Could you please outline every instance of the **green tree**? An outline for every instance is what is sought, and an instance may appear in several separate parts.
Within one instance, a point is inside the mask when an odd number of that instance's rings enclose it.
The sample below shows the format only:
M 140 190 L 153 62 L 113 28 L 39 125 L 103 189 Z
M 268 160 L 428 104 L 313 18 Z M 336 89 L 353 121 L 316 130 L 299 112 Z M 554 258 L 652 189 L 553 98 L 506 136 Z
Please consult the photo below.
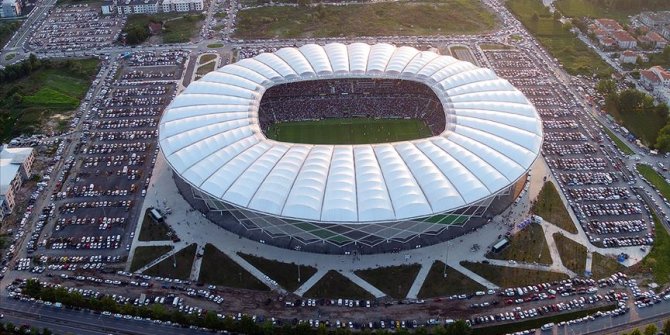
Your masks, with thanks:
M 555 10 L 553 14 L 553 18 L 556 20 L 560 20 L 562 17 L 561 13 L 557 10 Z
M 644 335 L 656 335 L 658 331 L 658 329 L 656 325 L 652 323 L 652 324 L 647 325 L 644 330 Z
M 630 335 L 642 335 L 642 332 L 638 329 L 636 329 L 632 331 Z
M 670 152 L 670 123 L 660 129 L 656 142 L 655 147 L 659 150 L 665 152 Z
M 604 95 L 608 95 L 616 92 L 616 87 L 617 89 L 616 83 L 614 80 L 610 79 L 604 79 L 599 81 L 596 87 L 597 91 L 600 93 Z
M 535 12 L 533 13 L 531 18 L 533 22 L 538 22 L 539 20 L 539 16 L 537 12 Z
M 666 335 L 670 335 L 670 319 L 668 320 L 666 320 L 663 325 L 663 333 Z

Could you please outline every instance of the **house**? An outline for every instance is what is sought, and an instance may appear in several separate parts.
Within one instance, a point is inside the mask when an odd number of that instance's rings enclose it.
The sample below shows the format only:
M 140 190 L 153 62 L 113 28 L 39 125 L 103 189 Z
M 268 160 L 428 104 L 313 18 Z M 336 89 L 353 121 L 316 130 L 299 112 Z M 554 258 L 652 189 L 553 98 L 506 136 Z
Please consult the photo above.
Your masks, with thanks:
M 670 87 L 670 72 L 660 66 L 655 66 L 649 69 L 649 70 L 656 74 L 658 77 L 660 81 L 663 86 Z
M 660 84 L 660 80 L 658 76 L 653 72 L 649 70 L 641 70 L 640 73 L 640 84 L 646 88 L 648 89 L 652 89 Z
M 627 50 L 622 53 L 620 58 L 620 62 L 626 64 L 632 64 L 636 63 L 638 58 L 638 54 L 630 50 Z
M 648 12 L 642 12 L 639 16 L 640 21 L 644 24 L 651 27 L 658 27 L 663 25 L 670 24 L 670 11 L 651 12 L 647 11 Z
M 17 17 L 22 15 L 22 2 L 19 0 L 2 0 L 1 4 L 0 17 L 4 18 L 8 18 Z
M 637 47 L 637 40 L 629 33 L 623 30 L 619 30 L 612 33 L 612 37 L 615 41 L 618 47 L 622 49 L 632 49 L 636 47 Z
M 617 21 L 610 19 L 604 18 L 600 18 L 602 19 L 596 19 L 595 22 L 596 26 L 603 30 L 610 32 L 621 30 L 623 30 L 623 28 Z
M 22 182 L 30 177 L 32 165 L 34 160 L 34 150 L 31 148 L 10 148 L 3 146 L 0 150 L 0 220 L 11 213 L 15 205 L 15 194 L 22 184 Z
M 200 11 L 204 8 L 203 4 L 203 0 L 163 0 L 161 8 L 163 12 L 181 12 L 196 11 Z
M 599 40 L 599 44 L 605 48 L 612 48 L 616 46 L 617 45 L 615 40 L 612 38 L 608 36 L 604 36 L 604 37 L 597 39 Z
M 662 49 L 666 47 L 668 41 L 662 36 L 658 33 L 653 31 L 649 31 L 645 36 L 649 42 L 654 48 L 658 49 Z

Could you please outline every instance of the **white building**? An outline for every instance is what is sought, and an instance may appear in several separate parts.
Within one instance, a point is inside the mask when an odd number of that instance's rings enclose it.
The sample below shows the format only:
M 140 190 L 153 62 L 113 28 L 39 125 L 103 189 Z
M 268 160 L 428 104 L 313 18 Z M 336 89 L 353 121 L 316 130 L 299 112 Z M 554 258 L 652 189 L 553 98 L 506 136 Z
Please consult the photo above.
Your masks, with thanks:
M 163 0 L 162 5 L 162 12 L 182 12 L 195 11 L 199 11 L 203 10 L 204 6 L 203 4 L 203 0 Z
M 21 0 L 2 0 L 2 7 L 0 11 L 0 17 L 4 18 L 8 18 L 21 16 L 22 12 Z
M 159 6 L 158 5 L 159 0 L 126 0 L 118 4 L 117 9 L 117 14 L 153 14 L 158 13 Z
M 117 12 L 117 1 L 115 0 L 107 0 L 106 2 L 105 0 L 101 6 L 101 10 L 103 15 L 107 15 L 112 14 Z
M 30 176 L 34 157 L 34 153 L 32 148 L 8 148 L 4 145 L 0 150 L 0 221 L 7 215 L 11 213 L 15 205 L 15 193 L 20 187 L 23 181 Z

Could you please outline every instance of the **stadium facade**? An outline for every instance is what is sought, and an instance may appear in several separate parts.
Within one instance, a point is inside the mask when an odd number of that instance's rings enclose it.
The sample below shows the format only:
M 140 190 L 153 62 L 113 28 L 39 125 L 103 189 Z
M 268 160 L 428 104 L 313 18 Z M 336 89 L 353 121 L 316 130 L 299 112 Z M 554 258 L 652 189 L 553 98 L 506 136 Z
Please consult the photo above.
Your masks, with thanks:
M 535 109 L 525 96 L 505 80 L 498 78 L 493 71 L 431 52 L 384 44 L 371 45 L 360 43 L 348 45 L 335 43 L 322 46 L 312 44 L 297 48 L 285 48 L 227 65 L 191 84 L 168 106 L 159 124 L 159 144 L 181 193 L 192 206 L 226 229 L 255 240 L 282 247 L 319 252 L 378 252 L 423 246 L 443 241 L 483 223 L 512 203 L 522 188 L 530 168 L 539 154 L 543 138 L 541 122 Z M 259 106 L 265 91 L 280 84 L 333 79 L 369 80 L 386 79 L 413 81 L 429 86 L 439 100 L 444 114 L 443 130 L 430 137 L 403 142 L 345 145 L 317 145 L 279 142 L 267 139 L 260 126 Z

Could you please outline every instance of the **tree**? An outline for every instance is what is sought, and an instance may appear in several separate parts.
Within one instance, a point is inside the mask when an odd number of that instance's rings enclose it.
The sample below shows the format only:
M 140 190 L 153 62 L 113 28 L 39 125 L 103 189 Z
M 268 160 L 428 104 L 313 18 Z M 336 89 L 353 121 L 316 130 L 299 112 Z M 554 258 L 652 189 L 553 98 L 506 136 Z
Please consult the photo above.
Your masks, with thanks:
M 660 129 L 656 142 L 655 147 L 659 150 L 665 152 L 670 152 L 670 123 Z
M 654 323 L 650 324 L 644 329 L 644 335 L 656 335 L 658 331 L 658 329 Z
M 557 10 L 555 10 L 553 14 L 553 18 L 556 20 L 560 20 L 562 17 L 561 13 Z
M 670 335 L 670 320 L 666 320 L 663 325 L 663 333 L 666 335 Z
M 599 81 L 596 88 L 598 92 L 604 95 L 608 95 L 616 92 L 616 84 L 614 80 L 610 79 L 605 79 Z
M 632 331 L 630 335 L 642 335 L 641 331 L 638 329 L 636 329 Z

